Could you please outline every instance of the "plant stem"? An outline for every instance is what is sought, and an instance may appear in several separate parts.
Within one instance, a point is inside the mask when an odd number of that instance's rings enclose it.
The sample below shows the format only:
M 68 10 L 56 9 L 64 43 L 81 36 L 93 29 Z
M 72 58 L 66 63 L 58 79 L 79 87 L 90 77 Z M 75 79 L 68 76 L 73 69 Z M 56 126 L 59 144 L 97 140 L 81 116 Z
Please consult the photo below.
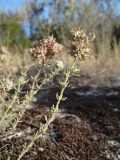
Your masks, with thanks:
M 62 88 L 60 94 L 57 98 L 57 102 L 54 108 L 54 104 L 51 109 L 52 114 L 51 115 L 44 125 L 41 127 L 39 129 L 35 134 L 32 139 L 30 143 L 24 146 L 23 150 L 22 151 L 17 160 L 21 160 L 21 159 L 29 150 L 33 145 L 35 141 L 39 138 L 44 134 L 45 134 L 50 124 L 54 121 L 56 117 L 58 112 L 59 112 L 59 107 L 60 103 L 63 99 L 63 95 L 65 90 L 67 87 L 69 83 L 69 79 L 73 71 L 75 63 L 75 61 L 74 61 L 70 69 L 66 72 L 65 76 L 65 80 L 62 84 L 61 82 L 62 86 Z

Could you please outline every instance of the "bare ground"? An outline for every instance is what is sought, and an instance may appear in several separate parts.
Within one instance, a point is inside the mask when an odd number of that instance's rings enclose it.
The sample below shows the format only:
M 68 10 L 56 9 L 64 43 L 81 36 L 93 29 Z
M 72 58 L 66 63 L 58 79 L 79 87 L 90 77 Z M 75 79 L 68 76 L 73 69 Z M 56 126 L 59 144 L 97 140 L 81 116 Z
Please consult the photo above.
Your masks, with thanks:
M 91 87 L 87 86 L 81 87 L 72 85 L 75 87 L 69 86 L 63 95 L 67 97 L 67 101 L 61 103 L 61 111 L 58 115 L 56 120 L 52 124 L 49 128 L 48 132 L 40 139 L 36 141 L 34 145 L 28 153 L 24 156 L 23 160 L 119 160 L 120 158 L 120 87 Z M 52 88 L 42 90 L 37 95 L 37 103 L 27 110 L 21 122 L 18 127 L 18 134 L 12 138 L 2 139 L 0 143 L 0 160 L 7 160 L 10 156 L 12 160 L 16 160 L 22 149 L 25 142 L 29 142 L 31 134 L 41 126 L 45 122 L 44 115 L 50 114 L 50 107 L 57 101 L 55 96 L 57 92 L 61 92 L 58 87 Z

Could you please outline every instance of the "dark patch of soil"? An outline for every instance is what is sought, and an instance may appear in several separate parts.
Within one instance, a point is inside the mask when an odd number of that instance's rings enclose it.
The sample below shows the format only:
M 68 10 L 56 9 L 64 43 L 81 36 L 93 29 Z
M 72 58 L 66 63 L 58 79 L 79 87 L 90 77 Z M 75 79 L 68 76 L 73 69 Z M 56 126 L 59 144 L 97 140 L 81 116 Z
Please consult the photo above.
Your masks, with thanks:
M 59 113 L 56 119 L 49 128 L 47 133 L 40 139 L 36 141 L 34 145 L 27 154 L 22 158 L 25 160 L 119 160 L 120 158 L 120 88 L 100 88 L 83 87 L 71 89 L 69 87 L 65 92 L 64 96 L 66 96 L 67 100 L 61 103 L 61 113 Z M 1 141 L 0 146 L 0 160 L 7 160 L 10 156 L 12 160 L 16 160 L 22 149 L 25 142 L 29 142 L 29 136 L 28 131 L 27 133 L 28 128 L 34 131 L 38 129 L 41 125 L 41 124 L 45 123 L 44 115 L 50 115 L 50 108 L 53 103 L 57 103 L 56 102 L 55 94 L 61 90 L 58 88 L 52 88 L 43 90 L 37 95 L 37 102 L 35 107 L 26 111 L 21 123 L 20 122 L 18 128 L 27 131 L 25 135 L 19 138 L 15 137 Z

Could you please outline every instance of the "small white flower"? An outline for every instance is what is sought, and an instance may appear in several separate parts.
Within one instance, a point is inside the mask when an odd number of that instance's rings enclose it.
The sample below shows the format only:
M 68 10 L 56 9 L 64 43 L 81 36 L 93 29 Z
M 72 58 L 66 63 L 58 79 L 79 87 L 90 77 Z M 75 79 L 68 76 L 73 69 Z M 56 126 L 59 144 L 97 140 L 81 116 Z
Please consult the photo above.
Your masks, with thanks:
M 76 67 L 74 71 L 76 72 L 78 72 L 81 71 L 77 68 Z
M 63 61 L 60 60 L 57 62 L 57 66 L 61 68 L 65 68 L 64 67 Z

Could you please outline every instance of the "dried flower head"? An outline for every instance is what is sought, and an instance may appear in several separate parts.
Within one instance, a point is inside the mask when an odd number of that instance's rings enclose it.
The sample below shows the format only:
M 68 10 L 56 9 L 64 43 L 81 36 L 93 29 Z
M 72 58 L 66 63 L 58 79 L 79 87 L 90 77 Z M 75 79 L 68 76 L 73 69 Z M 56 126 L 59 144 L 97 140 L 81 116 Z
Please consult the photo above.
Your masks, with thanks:
M 52 58 L 55 54 L 60 53 L 63 48 L 63 46 L 56 42 L 56 40 L 52 37 L 54 36 L 48 36 L 50 37 L 45 37 L 44 39 L 36 41 L 33 43 L 32 48 L 29 49 L 31 50 L 29 50 L 31 54 L 34 58 L 38 58 L 37 59 L 40 64 L 45 64 L 46 60 Z
M 72 37 L 71 50 L 71 55 L 75 57 L 73 58 L 80 58 L 78 59 L 83 60 L 90 56 L 92 52 L 91 41 L 93 41 L 95 37 L 95 32 L 93 31 L 91 32 L 87 35 L 83 30 L 79 29 L 73 29 L 71 33 L 72 33 Z

